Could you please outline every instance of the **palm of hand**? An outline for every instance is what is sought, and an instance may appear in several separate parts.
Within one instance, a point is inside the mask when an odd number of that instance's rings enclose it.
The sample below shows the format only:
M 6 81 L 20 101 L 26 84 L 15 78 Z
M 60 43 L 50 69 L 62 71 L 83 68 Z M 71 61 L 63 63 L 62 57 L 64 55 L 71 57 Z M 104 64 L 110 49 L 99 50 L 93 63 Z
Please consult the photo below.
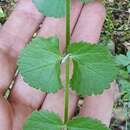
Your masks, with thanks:
M 65 20 L 63 19 L 44 18 L 39 14 L 30 0 L 26 1 L 27 0 L 21 0 L 12 14 L 9 19 L 2 28 L 0 32 L 0 40 L 1 38 L 0 45 L 0 61 L 1 59 L 0 68 L 0 84 L 1 82 L 0 92 L 2 96 L 7 87 L 10 83 L 14 75 L 16 68 L 16 61 L 18 57 L 20 51 L 30 39 L 35 31 L 36 31 L 39 24 L 43 21 L 43 23 L 39 33 L 40 36 L 51 36 L 57 34 L 63 44 L 60 46 L 62 51 L 64 47 L 65 36 L 64 32 L 65 28 Z M 13 88 L 9 97 L 8 101 L 1 96 L 0 101 L 0 115 L 1 113 L 0 122 L 0 128 L 4 130 L 21 130 L 24 122 L 34 109 L 46 109 L 57 112 L 63 118 L 63 96 L 64 90 L 60 90 L 57 94 L 49 94 L 46 96 L 45 94 L 30 87 L 23 81 L 20 75 L 16 78 Z M 100 34 L 105 15 L 105 11 L 102 5 L 98 2 L 94 2 L 90 4 L 83 7 L 76 0 L 73 4 L 71 24 L 72 36 L 72 41 L 78 41 L 83 40 L 95 43 L 98 41 Z M 104 123 L 109 124 L 110 118 L 111 109 L 113 104 L 113 100 L 112 96 L 114 91 L 112 87 L 110 90 L 106 91 L 103 95 L 96 97 L 86 97 L 82 108 L 80 114 L 87 115 L 98 118 L 104 122 Z M 74 92 L 70 92 L 70 108 L 69 112 L 70 117 L 73 116 L 77 104 L 78 98 Z M 102 110 L 102 106 L 98 106 L 96 113 L 95 110 L 95 105 L 96 101 L 104 103 L 105 108 Z M 102 116 L 98 112 L 102 111 Z M 79 14 L 81 10 L 81 16 Z M 87 111 L 85 110 L 87 106 Z M 105 112 L 108 111 L 108 114 Z

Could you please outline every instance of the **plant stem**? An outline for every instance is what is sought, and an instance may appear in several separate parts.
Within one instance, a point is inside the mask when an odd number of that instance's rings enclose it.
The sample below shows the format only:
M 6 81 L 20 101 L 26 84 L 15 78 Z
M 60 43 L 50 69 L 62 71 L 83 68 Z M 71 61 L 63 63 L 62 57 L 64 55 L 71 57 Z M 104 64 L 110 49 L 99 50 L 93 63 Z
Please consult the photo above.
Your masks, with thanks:
M 68 120 L 68 116 L 69 102 L 69 75 L 70 71 L 69 73 L 70 69 L 70 61 L 69 56 L 66 61 L 66 83 L 65 87 L 64 100 L 65 104 L 64 102 L 64 122 L 65 124 Z M 66 0 L 66 50 L 65 51 L 67 55 L 68 51 L 68 48 L 70 44 L 70 40 L 71 36 L 70 33 L 70 12 L 71 0 Z
M 65 101 L 64 108 L 64 122 L 65 124 L 68 120 L 68 116 L 69 102 L 69 57 L 66 62 L 66 81 L 65 92 L 65 96 L 64 103 Z
M 70 32 L 70 12 L 71 4 L 71 0 L 66 0 L 66 48 L 65 52 L 67 53 L 69 45 L 70 45 L 70 41 L 71 37 Z

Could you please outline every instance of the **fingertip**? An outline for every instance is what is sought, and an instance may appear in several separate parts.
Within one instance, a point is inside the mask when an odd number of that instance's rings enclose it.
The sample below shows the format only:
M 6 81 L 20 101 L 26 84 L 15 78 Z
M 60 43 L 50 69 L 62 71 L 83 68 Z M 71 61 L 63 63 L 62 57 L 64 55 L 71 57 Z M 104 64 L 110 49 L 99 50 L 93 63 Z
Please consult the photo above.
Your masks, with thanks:
M 84 6 L 82 10 L 81 14 L 76 27 L 73 34 L 72 40 L 75 41 L 81 41 L 83 40 L 91 43 L 95 43 L 98 42 L 102 28 L 106 14 L 105 8 L 103 4 L 102 3 L 98 1 L 93 1 L 95 2 L 92 2 L 88 4 L 84 5 Z
M 105 17 L 106 15 L 106 10 L 103 3 L 102 4 L 101 0 L 97 0 L 95 1 L 85 5 L 85 8 L 87 8 L 87 11 L 91 11 L 91 13 L 93 13 L 96 14 L 94 13 L 101 15 L 99 16 Z

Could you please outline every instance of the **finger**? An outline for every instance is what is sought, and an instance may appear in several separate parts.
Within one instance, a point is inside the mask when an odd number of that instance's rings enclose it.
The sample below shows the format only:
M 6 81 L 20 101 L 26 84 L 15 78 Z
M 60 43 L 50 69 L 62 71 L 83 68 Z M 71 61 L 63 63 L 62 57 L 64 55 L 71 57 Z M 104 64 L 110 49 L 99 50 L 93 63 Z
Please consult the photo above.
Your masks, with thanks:
M 31 1 L 31 0 L 25 1 L 27 0 L 20 0 L 15 9 L 11 15 L 8 20 L 3 26 L 0 30 L 0 73 L 0 95 L 3 95 L 5 91 L 8 87 L 12 79 L 16 69 L 16 60 L 18 56 L 18 54 L 22 47 L 24 47 L 26 42 L 30 41 L 29 40 L 32 36 L 35 31 L 42 20 L 43 18 L 41 15 L 35 8 Z M 6 100 L 2 97 L 1 96 L 0 103 L 0 113 L 2 113 L 0 119 L 0 128 L 6 130 L 12 129 L 11 125 L 12 121 L 10 118 L 11 118 L 10 113 L 10 108 L 8 105 Z M 32 16 L 32 12 L 34 13 Z
M 60 40 L 60 47 L 63 52 L 65 45 L 65 18 L 61 19 L 47 18 L 43 24 L 42 29 L 40 32 L 40 35 L 43 36 L 52 36 L 56 34 Z M 64 90 L 62 89 L 63 90 L 59 90 L 58 93 L 54 94 L 48 94 L 43 104 L 42 109 L 46 109 L 50 111 L 52 111 L 58 113 L 63 119 L 64 113 Z M 80 13 L 82 6 L 78 1 L 73 0 L 72 8 L 71 21 L 71 31 L 72 31 L 76 23 L 78 17 Z M 74 112 L 77 102 L 78 98 L 74 92 L 70 91 L 69 111 L 69 116 L 71 116 L 75 113 Z
M 13 88 L 11 92 L 11 94 L 9 98 L 9 101 L 12 107 L 13 111 L 13 130 L 21 130 L 22 128 L 22 126 L 26 119 L 32 112 L 34 110 L 38 110 L 41 105 L 45 97 L 45 94 L 44 93 L 40 91 L 30 87 L 29 85 L 25 83 L 20 75 L 17 78 Z
M 105 124 L 108 126 L 109 126 L 111 118 L 112 111 L 114 100 L 115 102 L 115 95 L 117 95 L 118 91 L 118 87 L 116 83 L 114 82 L 113 82 L 110 89 L 106 90 L 105 90 L 103 94 L 98 96 L 93 96 L 89 97 L 91 96 L 85 98 L 83 106 L 80 112 L 80 115 L 85 116 L 87 116 L 95 118 L 100 120 Z
M 95 43 L 98 42 L 100 35 L 101 31 L 105 16 L 105 10 L 102 4 L 98 2 L 94 2 L 87 5 L 83 8 L 82 13 L 80 17 L 79 21 L 75 29 L 72 39 L 75 41 L 83 40 L 91 43 Z M 113 82 L 112 88 L 108 90 L 105 91 L 102 95 L 98 96 L 90 96 L 85 98 L 84 103 L 82 109 L 81 107 L 80 115 L 84 116 L 88 116 L 99 119 L 100 120 L 104 123 L 108 125 L 109 125 L 112 109 L 114 100 L 113 96 L 114 96 L 115 89 L 115 85 Z
M 13 130 L 11 129 L 12 127 L 12 113 L 10 104 L 5 100 L 4 101 L 3 97 L 0 97 L 0 129 L 3 130 Z
M 35 31 L 42 20 L 43 17 L 41 15 L 35 8 L 31 1 L 32 0 L 25 1 L 27 0 L 21 0 L 7 21 L 1 29 L 0 32 L 0 72 L 0 94 L 3 94 L 6 89 L 9 85 L 13 77 L 14 73 L 16 69 L 16 62 L 18 55 L 20 51 L 30 39 Z M 33 16 L 32 14 L 33 11 Z
M 105 16 L 105 8 L 100 3 L 96 1 L 97 2 L 92 2 L 88 4 L 83 7 L 82 12 L 80 16 L 80 18 L 75 29 L 72 37 L 72 41 L 81 41 L 83 40 L 91 43 L 95 43 L 98 42 L 102 28 Z

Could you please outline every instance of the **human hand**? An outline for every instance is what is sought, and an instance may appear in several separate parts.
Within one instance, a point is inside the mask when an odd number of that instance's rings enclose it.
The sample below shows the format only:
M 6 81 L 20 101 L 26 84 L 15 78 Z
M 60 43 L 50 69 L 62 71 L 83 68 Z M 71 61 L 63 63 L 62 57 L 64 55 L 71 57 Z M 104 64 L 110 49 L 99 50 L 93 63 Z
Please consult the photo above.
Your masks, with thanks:
M 16 77 L 14 86 L 11 91 L 11 95 L 9 96 L 8 101 L 3 98 L 3 94 L 13 79 L 16 68 L 16 62 L 20 51 L 31 38 L 37 30 L 39 25 L 43 22 L 38 34 L 40 36 L 48 37 L 56 34 L 60 39 L 61 47 L 60 47 L 62 51 L 64 49 L 65 33 L 64 35 L 65 29 L 65 19 L 44 18 L 36 9 L 30 0 L 20 0 L 18 3 L 16 8 L 8 20 L 5 24 L 0 31 L 0 73 L 1 71 L 0 78 L 0 95 L 1 93 L 0 102 L 0 115 L 1 113 L 0 122 L 0 129 L 5 130 L 21 130 L 24 122 L 33 110 L 40 109 L 47 109 L 51 111 L 57 112 L 63 118 L 64 107 L 63 109 L 64 89 L 60 90 L 57 94 L 45 94 L 28 86 L 22 79 L 20 75 Z M 104 21 L 105 15 L 105 10 L 102 4 L 98 2 L 94 2 L 84 6 L 77 1 L 73 0 L 73 7 L 72 12 L 71 23 L 72 41 L 78 41 L 82 40 L 94 43 L 98 42 L 102 26 Z M 94 97 L 85 97 L 84 104 L 79 113 L 83 116 L 89 116 L 100 119 L 103 122 L 109 125 L 113 103 L 114 99 L 115 87 L 112 88 L 104 92 L 102 95 Z M 69 114 L 71 118 L 75 111 L 76 105 L 77 107 L 78 98 L 74 92 L 70 92 L 70 105 Z M 115 86 L 114 82 L 112 86 Z

